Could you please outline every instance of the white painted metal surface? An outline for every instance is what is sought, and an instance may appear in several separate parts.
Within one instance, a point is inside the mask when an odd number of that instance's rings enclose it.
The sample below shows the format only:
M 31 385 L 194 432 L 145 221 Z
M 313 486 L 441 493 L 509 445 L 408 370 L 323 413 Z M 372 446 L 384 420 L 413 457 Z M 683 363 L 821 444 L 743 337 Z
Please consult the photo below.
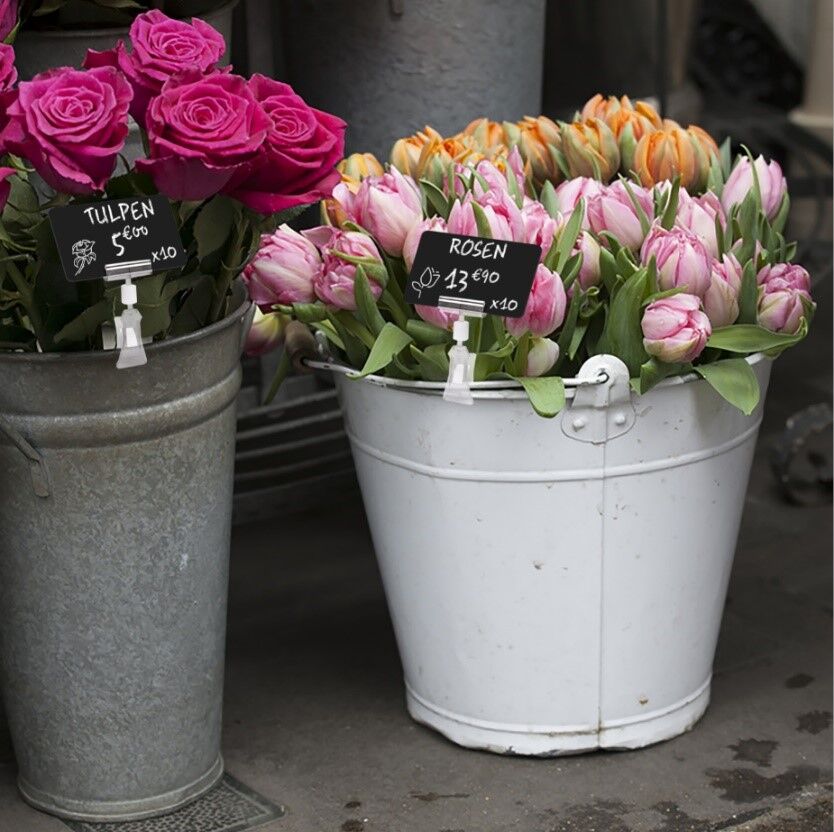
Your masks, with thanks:
M 712 664 L 761 411 L 746 418 L 697 378 L 667 380 L 642 398 L 623 393 L 626 369 L 615 357 L 592 358 L 579 377 L 608 373 L 605 384 L 568 389 L 568 408 L 552 421 L 536 416 L 520 389 L 475 389 L 475 405 L 467 408 L 443 402 L 438 386 L 381 379 L 356 381 L 337 376 L 347 427 L 404 668 L 409 713 L 461 745 L 504 753 L 552 755 L 606 748 L 638 748 L 676 735 L 690 728 L 707 708 Z M 767 359 L 751 357 L 764 397 L 771 366 Z

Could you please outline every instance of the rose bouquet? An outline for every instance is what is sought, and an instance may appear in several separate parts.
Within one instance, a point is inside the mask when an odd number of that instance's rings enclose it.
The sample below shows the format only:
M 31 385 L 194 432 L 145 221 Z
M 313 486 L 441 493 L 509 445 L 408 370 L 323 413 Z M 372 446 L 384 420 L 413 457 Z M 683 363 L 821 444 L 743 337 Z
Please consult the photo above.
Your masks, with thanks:
M 257 74 L 248 80 L 217 65 L 226 47 L 222 35 L 201 20 L 185 23 L 153 10 L 138 16 L 130 29 L 130 45 L 120 42 L 108 52 L 88 52 L 84 68 L 60 67 L 18 84 L 12 46 L 0 45 L 0 152 L 5 153 L 0 168 L 0 348 L 51 351 L 101 347 L 101 327 L 120 311 L 117 289 L 100 281 L 71 285 L 62 274 L 47 215 L 52 207 L 109 198 L 161 193 L 170 198 L 188 260 L 182 271 L 156 274 L 137 283 L 144 338 L 185 334 L 224 317 L 232 283 L 257 248 L 260 235 L 329 194 L 340 178 L 334 167 L 343 154 L 343 121 L 310 107 L 287 85 Z M 129 116 L 138 123 L 147 154 L 131 167 L 120 154 L 129 130 Z
M 663 123 L 648 105 L 596 96 L 583 110 L 610 118 L 613 126 L 597 115 L 569 125 L 529 118 L 513 129 L 480 119 L 449 141 L 427 128 L 419 137 L 397 141 L 387 172 L 372 156 L 352 156 L 339 165 L 343 180 L 322 204 L 323 226 L 299 233 L 284 225 L 266 236 L 243 276 L 252 297 L 265 313 L 258 323 L 258 351 L 278 341 L 287 316 L 301 321 L 326 338 L 331 350 L 356 370 L 357 377 L 373 374 L 431 381 L 447 380 L 454 313 L 404 302 L 404 285 L 424 230 L 537 244 L 542 253 L 523 317 L 473 320 L 468 348 L 476 354 L 475 381 L 517 378 L 539 414 L 554 416 L 565 403 L 563 377 L 574 375 L 588 356 L 613 353 L 628 366 L 635 391 L 644 393 L 665 377 L 695 372 L 747 414 L 760 398 L 756 378 L 744 357 L 761 350 L 773 355 L 804 337 L 813 312 L 808 272 L 791 261 L 796 248 L 783 235 L 790 200 L 779 164 L 742 154 L 731 167 L 728 142 L 720 149 L 702 129 Z M 289 366 L 284 358 L 274 390 Z

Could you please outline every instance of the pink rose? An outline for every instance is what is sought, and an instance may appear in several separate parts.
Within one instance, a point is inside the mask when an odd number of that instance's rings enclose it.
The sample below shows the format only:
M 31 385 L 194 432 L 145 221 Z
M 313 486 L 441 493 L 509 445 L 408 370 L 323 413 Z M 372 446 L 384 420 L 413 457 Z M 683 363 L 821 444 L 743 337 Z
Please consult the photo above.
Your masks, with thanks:
M 613 235 L 620 244 L 633 250 L 639 249 L 644 240 L 645 236 L 639 215 L 624 184 L 619 180 L 609 185 L 600 187 L 600 192 L 590 197 L 587 202 L 587 215 L 591 231 L 598 235 L 605 231 Z M 650 208 L 651 198 L 648 191 L 636 185 L 628 186 L 650 221 L 654 211 Z
M 701 239 L 712 257 L 718 258 L 718 244 L 716 232 L 716 218 L 723 230 L 726 225 L 726 217 L 720 201 L 714 193 L 709 191 L 698 197 L 691 197 L 684 188 L 680 188 L 679 198 L 675 224 L 692 232 Z
M 116 69 L 105 67 L 85 71 L 64 67 L 41 73 L 30 81 L 20 83 L 7 108 L 8 121 L 0 137 L 0 144 L 8 151 L 27 159 L 50 186 L 61 192 L 81 195 L 103 190 L 114 168 L 128 132 L 128 110 L 132 94 L 129 84 Z
M 454 311 L 447 311 L 436 307 L 421 305 L 415 305 L 414 309 L 421 319 L 442 329 L 451 330 L 455 321 L 459 319 L 459 313 Z
M 423 216 L 420 192 L 416 182 L 393 168 L 381 176 L 373 176 L 363 179 L 352 203 L 352 210 L 358 224 L 369 232 L 386 252 L 393 256 L 401 256 L 406 237 L 411 229 L 421 221 Z
M 514 241 L 525 241 L 525 225 L 520 209 L 507 190 L 488 190 L 475 200 L 484 210 L 493 238 Z
M 666 363 L 685 363 L 694 360 L 703 350 L 712 331 L 709 319 L 701 309 L 701 299 L 694 295 L 681 293 L 650 303 L 644 312 L 641 325 L 644 338 L 643 342 L 646 352 Z
M 771 331 L 793 334 L 798 330 L 801 318 L 805 317 L 805 303 L 811 302 L 811 286 L 809 274 L 803 267 L 788 262 L 765 266 L 758 272 L 757 281 L 759 286 L 758 323 L 763 327 Z
M 146 111 L 151 99 L 158 95 L 167 80 L 184 71 L 207 73 L 215 70 L 224 53 L 226 45 L 222 35 L 208 24 L 196 17 L 190 23 L 170 18 L 157 8 L 136 16 L 129 31 L 133 51 L 128 52 L 123 41 L 119 41 L 115 48 L 101 52 L 88 50 L 84 63 L 84 67 L 112 66 L 120 70 L 131 84 L 134 94 L 130 112 L 139 125 L 144 125 Z
M 504 318 L 504 323 L 508 332 L 516 338 L 527 332 L 539 337 L 545 337 L 557 329 L 564 320 L 567 302 L 566 292 L 560 276 L 540 263 L 537 269 L 523 316 L 519 318 Z
M 760 154 L 751 166 L 750 159 L 743 155 L 735 165 L 723 187 L 721 201 L 728 216 L 734 206 L 741 203 L 747 195 L 755 186 L 756 178 L 758 182 L 763 211 L 770 221 L 775 217 L 787 189 L 787 184 L 779 164 L 773 160 L 767 162 Z
M 265 313 L 256 308 L 253 320 L 245 342 L 244 351 L 248 356 L 257 356 L 266 354 L 277 348 L 284 341 L 284 332 L 288 318 L 279 312 Z
M 17 25 L 19 9 L 19 0 L 0 0 L 0 40 L 5 40 Z
M 16 169 L 11 167 L 0 167 L 0 212 L 1 214 L 8 200 L 11 188 L 10 178 L 17 173 Z
M 525 375 L 529 377 L 539 377 L 545 375 L 555 364 L 559 356 L 559 345 L 548 338 L 533 338 L 528 352 Z
M 598 285 L 601 279 L 600 254 L 600 245 L 590 232 L 582 231 L 578 237 L 572 253 L 582 253 L 582 261 L 576 282 L 584 291 L 594 286 Z
M 255 158 L 236 173 L 226 192 L 254 211 L 267 215 L 298 206 L 311 204 L 329 196 L 341 178 L 335 167 L 344 154 L 344 132 L 347 125 L 339 117 L 311 108 L 286 84 L 255 74 L 249 82 L 249 89 L 268 117 L 266 139 Z
M 15 64 L 15 55 L 13 47 L 7 44 L 0 43 L 0 92 L 5 92 L 13 88 L 17 82 L 18 76 Z
M 521 210 L 521 214 L 524 225 L 524 234 L 520 241 L 538 245 L 542 252 L 540 260 L 545 258 L 551 247 L 554 239 L 564 224 L 564 218 L 560 215 L 556 218 L 551 217 L 542 204 L 534 200 L 525 200 Z
M 703 298 L 704 309 L 713 327 L 718 328 L 731 325 L 737 320 L 739 313 L 739 305 L 738 301 L 742 278 L 742 268 L 735 256 L 731 254 L 725 254 L 721 261 L 713 260 L 712 263 L 710 284 Z
M 318 247 L 322 256 L 322 263 L 314 279 L 315 295 L 322 301 L 335 309 L 356 310 L 354 288 L 356 265 L 340 257 L 340 253 L 356 258 L 368 258 L 382 265 L 378 251 L 372 239 L 364 233 L 340 230 L 329 226 L 322 226 L 302 232 L 304 236 Z M 374 298 L 378 298 L 382 292 L 382 287 L 368 275 L 369 284 Z
M 252 301 L 267 309 L 276 304 L 308 303 L 315 300 L 314 280 L 321 266 L 321 259 L 316 246 L 305 237 L 284 224 L 271 234 L 262 236 L 259 249 L 241 274 Z
M 403 245 L 402 255 L 407 268 L 410 273 L 414 261 L 421 237 L 424 231 L 428 231 L 447 232 L 447 226 L 446 221 L 441 217 L 435 216 L 423 220 L 413 225 L 406 236 Z
M 152 100 L 147 110 L 146 121 L 150 151 L 148 159 L 140 159 L 135 163 L 138 169 L 151 175 L 158 190 L 174 200 L 201 200 L 213 196 L 227 185 L 235 173 L 256 156 L 271 126 L 271 121 L 253 95 L 243 78 L 225 72 L 208 76 L 192 73 L 177 76 L 166 82 L 159 96 Z
M 586 207 L 589 200 L 603 192 L 603 185 L 597 180 L 586 177 L 576 177 L 560 184 L 556 189 L 556 197 L 559 211 L 566 216 L 573 212 L 580 199 L 585 199 Z M 587 210 L 583 222 L 583 228 L 589 228 Z
M 661 290 L 676 288 L 684 288 L 692 294 L 703 297 L 709 287 L 711 278 L 711 258 L 704 244 L 698 236 L 683 228 L 677 227 L 667 230 L 655 224 L 646 238 L 641 250 L 641 262 L 647 265 L 654 256 L 656 263 L 658 284 Z

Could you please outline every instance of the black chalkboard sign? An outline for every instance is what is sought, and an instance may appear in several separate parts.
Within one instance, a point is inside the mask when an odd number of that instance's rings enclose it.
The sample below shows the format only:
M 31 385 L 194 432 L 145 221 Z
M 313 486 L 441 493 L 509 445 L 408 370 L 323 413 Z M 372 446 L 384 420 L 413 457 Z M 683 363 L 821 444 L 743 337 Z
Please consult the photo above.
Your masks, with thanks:
M 57 207 L 50 211 L 49 218 L 65 275 L 69 281 L 81 281 L 102 278 L 107 275 L 107 266 L 138 261 L 149 261 L 152 273 L 184 267 L 186 258 L 170 203 L 164 195 L 154 195 L 111 199 L 99 202 Z
M 465 312 L 493 314 L 508 317 L 523 316 L 541 254 L 541 248 L 537 245 L 438 232 L 427 231 L 422 234 L 406 287 L 405 298 L 408 303 L 459 309 Z

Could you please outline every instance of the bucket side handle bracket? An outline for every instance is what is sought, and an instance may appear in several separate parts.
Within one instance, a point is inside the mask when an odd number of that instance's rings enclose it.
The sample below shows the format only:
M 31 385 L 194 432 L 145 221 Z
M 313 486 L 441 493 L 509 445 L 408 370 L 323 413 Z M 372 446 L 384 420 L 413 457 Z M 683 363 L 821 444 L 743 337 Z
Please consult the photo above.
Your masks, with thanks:
M 32 487 L 35 495 L 42 498 L 48 498 L 51 492 L 49 474 L 44 457 L 20 432 L 5 419 L 0 418 L 0 430 L 18 449 L 28 461 Z
M 587 382 L 577 387 L 571 406 L 563 411 L 561 418 L 562 431 L 569 437 L 586 443 L 601 444 L 626 433 L 635 425 L 636 413 L 632 402 L 628 367 L 619 359 L 610 355 L 598 355 L 590 357 L 581 367 L 576 379 Z M 601 376 L 606 379 L 601 382 L 597 381 Z

